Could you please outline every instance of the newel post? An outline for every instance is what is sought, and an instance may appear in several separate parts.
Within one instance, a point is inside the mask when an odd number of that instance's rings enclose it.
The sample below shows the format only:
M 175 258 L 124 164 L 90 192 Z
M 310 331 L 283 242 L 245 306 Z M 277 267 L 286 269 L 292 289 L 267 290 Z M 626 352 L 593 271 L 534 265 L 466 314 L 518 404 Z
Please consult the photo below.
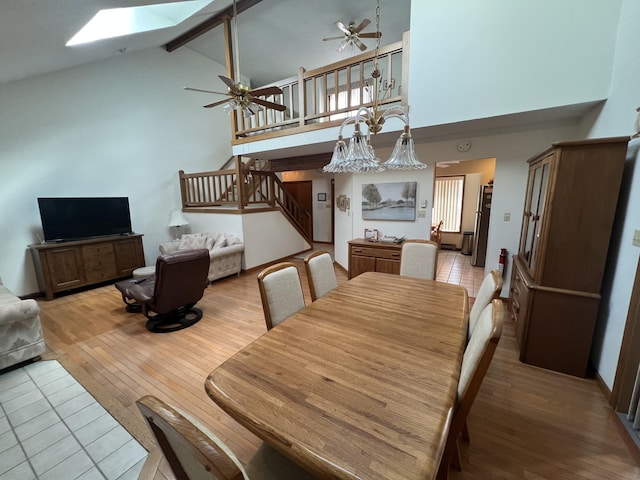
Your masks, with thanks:
M 246 206 L 246 199 L 245 184 L 246 174 L 245 167 L 239 154 L 236 157 L 236 168 L 235 166 L 236 173 L 237 195 L 238 209 L 243 210 Z
M 184 172 L 183 170 L 179 170 L 179 181 L 181 193 L 181 196 L 182 208 L 185 208 L 187 203 L 187 192 L 188 188 L 186 184 L 186 180 L 184 176 Z
M 298 100 L 299 108 L 299 126 L 303 127 L 305 125 L 306 111 L 306 87 L 304 75 L 306 71 L 304 67 L 299 67 L 298 72 L 298 81 L 299 89 L 298 87 L 299 97 L 299 102 Z

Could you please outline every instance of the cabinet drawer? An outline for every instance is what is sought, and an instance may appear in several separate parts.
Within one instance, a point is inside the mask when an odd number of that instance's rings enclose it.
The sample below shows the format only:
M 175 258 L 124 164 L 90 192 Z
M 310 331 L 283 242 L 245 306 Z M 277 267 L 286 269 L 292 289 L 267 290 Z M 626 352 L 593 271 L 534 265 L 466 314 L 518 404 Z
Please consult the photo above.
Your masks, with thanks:
M 516 267 L 514 270 L 511 284 L 510 307 L 510 314 L 515 322 L 516 337 L 521 353 L 525 346 L 525 340 L 527 324 L 527 308 L 529 300 L 529 290 L 523 279 L 520 271 Z
M 362 247 L 352 247 L 352 254 L 371 257 L 380 258 L 393 259 L 400 260 L 401 255 L 400 251 Z
M 85 271 L 86 281 L 89 283 L 97 283 L 113 279 L 117 277 L 116 273 L 115 264 L 108 266 L 100 266 L 92 268 L 86 268 Z

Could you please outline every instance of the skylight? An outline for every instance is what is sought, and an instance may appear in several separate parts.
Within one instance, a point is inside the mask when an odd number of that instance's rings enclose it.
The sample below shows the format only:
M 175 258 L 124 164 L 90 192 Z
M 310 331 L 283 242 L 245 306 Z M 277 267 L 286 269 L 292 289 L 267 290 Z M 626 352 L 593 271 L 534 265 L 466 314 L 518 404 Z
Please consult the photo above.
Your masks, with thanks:
M 73 46 L 99 40 L 175 26 L 191 16 L 211 2 L 211 0 L 193 0 L 189 1 L 161 4 L 123 8 L 117 8 L 100 10 L 82 29 L 67 42 L 66 46 Z

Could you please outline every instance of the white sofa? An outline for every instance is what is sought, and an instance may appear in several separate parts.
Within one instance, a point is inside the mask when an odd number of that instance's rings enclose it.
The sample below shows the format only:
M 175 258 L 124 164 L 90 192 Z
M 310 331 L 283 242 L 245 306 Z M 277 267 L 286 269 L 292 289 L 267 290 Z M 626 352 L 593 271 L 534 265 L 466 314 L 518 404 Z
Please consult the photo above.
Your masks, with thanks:
M 0 277 L 0 370 L 25 361 L 37 357 L 46 351 L 46 346 L 43 337 L 39 315 L 40 309 L 36 301 L 32 299 L 22 300 L 11 292 L 2 282 Z
M 244 243 L 238 238 L 231 234 L 215 232 L 208 232 L 206 233 L 184 234 L 180 239 L 161 244 L 159 248 L 161 254 L 170 253 L 179 250 L 185 250 L 201 248 L 206 248 L 209 250 L 210 262 L 208 277 L 209 282 L 241 272 L 242 266 L 242 257 L 244 250 Z

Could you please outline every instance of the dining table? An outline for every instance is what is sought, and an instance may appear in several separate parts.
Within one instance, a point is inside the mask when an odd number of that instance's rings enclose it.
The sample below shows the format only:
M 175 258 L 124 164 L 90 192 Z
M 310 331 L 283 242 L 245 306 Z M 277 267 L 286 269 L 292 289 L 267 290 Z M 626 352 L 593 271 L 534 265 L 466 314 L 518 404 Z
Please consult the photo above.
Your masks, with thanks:
M 342 284 L 250 343 L 213 370 L 205 381 L 205 390 L 211 399 L 238 422 L 281 453 L 321 479 L 371 479 L 422 480 L 435 478 L 446 440 L 449 426 L 457 400 L 457 387 L 467 335 L 468 297 L 465 287 L 436 281 L 376 272 L 366 272 Z

